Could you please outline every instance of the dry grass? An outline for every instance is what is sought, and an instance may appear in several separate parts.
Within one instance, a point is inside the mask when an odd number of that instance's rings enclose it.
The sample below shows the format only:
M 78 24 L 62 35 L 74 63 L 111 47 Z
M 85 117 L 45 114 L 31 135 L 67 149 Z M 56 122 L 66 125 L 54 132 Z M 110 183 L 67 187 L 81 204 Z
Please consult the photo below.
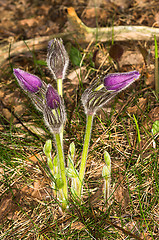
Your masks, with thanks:
M 156 135 L 156 148 L 154 149 L 152 144 L 153 138 L 151 131 L 152 123 L 156 120 L 154 109 L 158 109 L 158 103 L 152 90 L 146 86 L 141 76 L 142 88 L 139 83 L 118 96 L 108 107 L 99 112 L 98 116 L 94 118 L 94 123 L 86 171 L 84 195 L 84 201 L 82 205 L 74 204 L 70 198 L 70 208 L 66 213 L 60 214 L 58 202 L 52 197 L 51 182 L 51 178 L 46 163 L 46 159 L 42 151 L 43 145 L 46 140 L 51 137 L 48 131 L 43 125 L 41 117 L 30 104 L 23 114 L 18 119 L 14 113 L 9 121 L 1 114 L 1 141 L 0 146 L 1 150 L 0 183 L 1 181 L 0 194 L 0 232 L 0 239 L 6 240 L 9 239 L 54 239 L 157 239 L 158 235 L 158 222 L 159 218 L 158 199 L 158 136 Z M 85 116 L 79 98 L 80 93 L 85 86 L 82 89 L 79 84 L 78 91 L 74 91 L 76 101 L 70 101 L 72 92 L 69 87 L 67 94 L 66 104 L 70 107 L 68 111 L 68 120 L 65 133 L 65 154 L 67 154 L 69 144 L 74 141 L 77 149 L 76 162 L 79 167 L 80 155 L 82 150 L 83 138 L 85 127 Z M 112 161 L 111 195 L 109 200 L 109 204 L 105 204 L 102 193 L 103 182 L 102 175 L 102 168 L 104 164 L 103 154 L 105 150 L 109 151 Z M 141 142 L 138 141 L 138 136 L 133 114 L 135 113 L 139 127 Z M 28 122 L 32 125 L 38 126 L 39 130 L 39 134 L 32 128 L 28 128 Z M 143 109 L 139 101 L 142 97 L 147 99 Z M 14 79 L 10 75 L 11 82 L 13 85 Z M 91 72 L 87 79 L 92 77 Z M 26 100 L 23 94 L 22 99 Z

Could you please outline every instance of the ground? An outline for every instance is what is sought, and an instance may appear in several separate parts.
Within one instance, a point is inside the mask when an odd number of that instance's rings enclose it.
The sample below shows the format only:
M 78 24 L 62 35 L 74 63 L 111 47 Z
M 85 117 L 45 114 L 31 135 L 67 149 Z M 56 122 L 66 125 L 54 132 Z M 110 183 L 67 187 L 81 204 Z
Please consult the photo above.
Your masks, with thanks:
M 157 64 L 155 60 L 156 55 L 154 36 L 151 40 L 139 39 L 139 35 L 134 33 L 131 38 L 120 41 L 113 30 L 114 26 L 146 26 L 155 29 L 157 42 L 159 38 L 158 28 L 159 26 L 158 1 L 138 0 L 129 0 L 71 1 L 67 0 L 63 1 L 45 0 L 0 1 L 0 61 L 1 65 L 0 72 L 0 132 L 1 136 L 0 151 L 0 239 L 7 239 L 158 239 L 159 232 L 158 227 L 159 214 L 158 203 L 158 158 L 159 134 L 157 130 L 154 135 L 152 129 L 159 119 L 159 111 L 158 96 L 156 88 Z M 53 196 L 49 171 L 43 149 L 46 140 L 53 137 L 44 125 L 42 116 L 34 107 L 27 96 L 20 88 L 13 75 L 12 68 L 19 68 L 39 76 L 40 78 L 56 87 L 56 83 L 46 65 L 47 45 L 52 36 L 62 37 L 70 59 L 69 67 L 64 84 L 64 97 L 67 114 L 67 119 L 64 132 L 64 150 L 66 159 L 70 143 L 74 141 L 76 148 L 75 164 L 79 167 L 85 129 L 85 123 L 86 119 L 80 98 L 82 93 L 96 77 L 102 77 L 111 72 L 125 72 L 136 70 L 141 74 L 140 78 L 99 111 L 94 119 L 92 134 L 86 168 L 83 203 L 81 205 L 73 203 L 70 197 L 70 209 L 63 213 L 59 210 L 58 202 Z M 102 170 L 104 163 L 103 154 L 105 150 L 109 152 L 112 163 L 110 197 L 108 202 L 104 203 Z M 110 27 L 112 32 L 111 41 L 98 34 L 103 26 L 105 32 L 106 27 Z M 85 30 L 85 25 L 96 30 L 95 42 Z M 55 154 L 55 147 L 53 143 L 53 154 Z

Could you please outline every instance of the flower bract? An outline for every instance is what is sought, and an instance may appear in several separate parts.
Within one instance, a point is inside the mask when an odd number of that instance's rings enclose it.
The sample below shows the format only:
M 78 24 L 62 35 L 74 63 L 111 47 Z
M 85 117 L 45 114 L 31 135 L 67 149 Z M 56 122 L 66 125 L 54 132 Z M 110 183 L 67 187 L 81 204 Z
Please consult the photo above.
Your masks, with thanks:
M 121 91 L 125 89 L 126 88 L 137 79 L 138 79 L 140 75 L 139 72 L 135 71 L 130 71 L 132 72 L 122 73 L 117 73 L 109 74 L 105 77 L 104 78 L 102 82 L 100 78 L 98 78 L 91 84 L 89 88 L 85 90 L 83 94 L 81 99 L 84 106 L 85 112 L 88 115 L 94 115 L 99 108 L 106 104 Z
M 39 90 L 42 86 L 42 82 L 40 78 L 34 75 L 24 71 L 20 69 L 13 69 L 14 76 L 15 76 L 20 86 L 26 91 L 31 93 L 35 93 L 39 91 Z
M 51 86 L 53 85 L 48 84 L 45 96 L 44 103 L 44 109 L 43 113 L 44 115 L 44 119 L 46 124 L 49 128 L 52 133 L 59 133 L 61 128 L 65 121 L 65 110 L 63 100 L 58 94 L 56 90 Z

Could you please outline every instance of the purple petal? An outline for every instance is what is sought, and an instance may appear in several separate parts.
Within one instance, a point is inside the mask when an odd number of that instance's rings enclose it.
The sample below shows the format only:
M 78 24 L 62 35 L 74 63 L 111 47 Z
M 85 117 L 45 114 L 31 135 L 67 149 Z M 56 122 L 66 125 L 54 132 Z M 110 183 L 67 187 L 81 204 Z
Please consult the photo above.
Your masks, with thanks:
M 121 91 L 122 90 L 126 88 L 127 87 L 137 79 L 138 79 L 140 75 L 138 71 L 132 71 L 130 72 L 122 73 L 118 73 L 108 74 L 104 79 L 104 85 L 107 90 Z
M 48 87 L 46 93 L 46 100 L 47 104 L 51 109 L 55 109 L 59 106 L 60 100 L 60 98 L 56 90 L 49 84 L 48 83 Z
M 42 87 L 42 83 L 41 79 L 36 76 L 26 72 L 20 69 L 13 69 L 13 72 L 20 86 L 25 90 L 29 92 L 34 93 L 38 92 L 41 87 Z

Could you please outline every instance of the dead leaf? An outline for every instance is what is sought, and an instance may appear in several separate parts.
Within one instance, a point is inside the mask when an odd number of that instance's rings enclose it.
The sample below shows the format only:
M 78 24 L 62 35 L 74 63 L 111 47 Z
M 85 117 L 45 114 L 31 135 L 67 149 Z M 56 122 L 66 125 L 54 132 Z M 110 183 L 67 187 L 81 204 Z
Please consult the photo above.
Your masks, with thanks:
M 149 131 L 151 131 L 152 125 L 156 120 L 159 120 L 159 107 L 158 106 L 156 107 L 149 112 L 148 116 L 145 120 L 143 124 L 144 128 L 145 128 Z
M 155 108 L 151 110 L 149 114 L 148 114 L 152 121 L 155 122 L 157 120 L 159 120 L 159 107 L 155 107 Z
M 123 10 L 127 8 L 131 5 L 132 0 L 110 0 L 111 2 L 112 3 L 119 7 Z
M 36 179 L 33 184 L 34 185 L 27 186 L 23 186 L 25 187 L 21 188 L 21 192 L 23 192 L 23 194 L 31 198 L 41 200 L 41 201 L 44 200 L 48 199 L 52 195 L 52 191 L 50 186 L 49 188 L 43 180 Z
M 107 66 L 107 65 L 109 62 L 108 56 L 108 52 L 106 48 L 100 47 L 100 48 L 95 50 L 93 58 L 93 60 L 95 64 L 95 66 L 97 69 L 101 66 Z
M 71 229 L 76 230 L 84 230 L 85 229 L 85 225 L 82 223 L 78 221 L 74 222 L 72 222 L 71 227 Z
M 155 15 L 155 22 L 153 26 L 158 27 L 159 27 L 159 14 L 158 11 Z
M 87 71 L 85 66 L 79 68 L 75 70 L 74 70 L 68 74 L 67 78 L 70 79 L 70 84 L 77 86 L 79 85 L 79 81 L 82 81 L 83 83 L 83 78 L 84 80 L 87 72 Z
M 101 0 L 95 1 L 89 0 L 87 6 L 88 7 L 100 7 L 102 5 L 109 4 L 109 0 Z
M 25 19 L 19 21 L 19 24 L 23 26 L 28 25 L 30 27 L 34 27 L 40 24 L 44 24 L 44 16 L 36 16 L 38 17 Z
M 5 218 L 9 216 L 10 219 L 13 218 L 14 214 L 17 209 L 19 209 L 17 204 L 15 203 L 18 202 L 19 204 L 21 197 L 20 192 L 18 190 L 14 189 L 13 188 L 12 192 L 8 192 L 5 194 L 4 195 L 1 200 L 0 205 L 0 222 L 4 221 L 5 220 L 7 219 Z
M 118 203 L 119 202 L 123 208 L 126 208 L 130 200 L 129 197 L 129 192 L 127 188 L 124 183 L 125 183 L 124 178 L 125 177 L 121 175 L 119 171 L 119 176 L 118 183 L 115 184 L 114 189 L 115 189 L 114 196 Z
M 138 47 L 139 50 L 142 55 L 146 65 L 147 63 L 149 66 L 150 62 L 150 58 L 151 56 L 150 52 L 147 51 L 146 47 L 144 47 L 141 43 Z
M 3 178 L 4 170 L 1 166 L 0 168 L 0 180 L 4 179 Z
M 33 163 L 37 163 L 44 160 L 42 156 L 40 156 L 42 155 L 38 153 L 38 154 L 33 155 L 27 158 L 26 161 L 28 161 Z
M 145 0 L 135 0 L 137 7 L 142 8 L 146 7 L 149 3 L 149 1 Z
M 42 185 L 41 181 L 37 179 L 38 180 L 35 180 L 33 188 L 33 192 L 31 194 L 32 196 L 38 199 L 42 200 L 42 195 L 41 197 L 40 190 L 42 189 Z M 44 183 L 43 186 L 44 188 Z
M 109 52 L 110 57 L 117 61 L 120 59 L 123 54 L 124 51 L 121 45 L 117 44 L 113 44 L 110 49 Z
M 83 12 L 81 18 L 81 19 L 83 22 L 84 23 L 89 27 L 95 27 L 97 26 L 97 22 L 98 20 L 98 24 L 102 22 L 106 22 L 107 21 L 108 11 L 107 9 L 103 8 L 94 7 L 92 8 L 86 8 Z
M 45 136 L 46 134 L 46 132 L 41 128 L 37 126 L 33 125 L 32 121 L 31 123 L 27 122 L 29 123 L 24 123 L 25 126 L 32 132 L 36 134 L 41 136 Z
M 38 19 L 32 18 L 28 19 L 24 19 L 19 21 L 19 24 L 23 26 L 28 25 L 29 27 L 33 27 L 33 26 L 37 25 L 38 21 L 36 20 Z
M 154 87 L 155 86 L 154 73 L 150 74 L 148 73 L 146 77 L 145 83 L 147 84 L 145 85 L 151 85 L 149 86 Z
M 140 113 L 144 112 L 146 106 L 147 100 L 148 99 L 141 97 L 143 98 L 139 98 L 137 105 L 136 105 L 132 107 L 128 107 L 127 111 L 131 114 L 142 114 Z
M 143 64 L 144 62 L 144 60 L 142 54 L 138 51 L 125 51 L 122 56 L 119 62 L 120 66 L 133 65 Z

